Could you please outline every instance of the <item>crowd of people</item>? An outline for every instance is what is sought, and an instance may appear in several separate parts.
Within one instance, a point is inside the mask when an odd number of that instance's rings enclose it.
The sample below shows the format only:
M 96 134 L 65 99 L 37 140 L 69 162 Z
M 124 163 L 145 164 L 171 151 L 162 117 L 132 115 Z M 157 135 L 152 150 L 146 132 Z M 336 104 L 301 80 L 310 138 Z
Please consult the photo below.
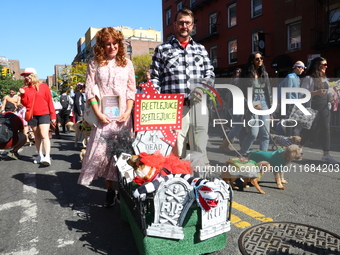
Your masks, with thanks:
M 333 102 L 332 92 L 326 74 L 327 64 L 327 60 L 321 57 L 317 57 L 312 60 L 308 70 L 302 61 L 297 61 L 292 67 L 292 72 L 287 75 L 281 82 L 278 87 L 278 106 L 275 112 L 271 115 L 257 115 L 248 109 L 248 105 L 246 100 L 249 87 L 253 88 L 253 108 L 259 110 L 266 110 L 271 108 L 272 104 L 272 100 L 270 80 L 263 64 L 263 57 L 260 52 L 255 52 L 249 55 L 247 64 L 239 76 L 238 80 L 235 84 L 243 91 L 245 99 L 245 115 L 232 115 L 233 119 L 236 123 L 223 141 L 219 148 L 226 153 L 231 153 L 232 151 L 229 147 L 233 138 L 237 136 L 240 143 L 239 155 L 245 155 L 257 138 L 259 141 L 259 149 L 267 152 L 270 139 L 271 132 L 288 137 L 293 135 L 301 137 L 300 147 L 303 148 L 312 137 L 316 137 L 322 144 L 323 155 L 321 160 L 330 163 L 340 163 L 329 154 L 330 146 L 330 103 Z M 296 123 L 290 118 L 294 104 L 286 104 L 286 115 L 280 115 L 281 110 L 280 105 L 282 94 L 281 92 L 282 88 L 303 88 L 309 90 L 312 99 L 303 105 L 308 109 L 310 108 L 316 111 L 316 116 L 312 121 L 310 128 L 302 128 L 297 119 Z M 286 128 L 279 124 L 275 130 L 270 128 L 270 121 L 275 118 L 280 120 L 285 118 Z M 305 95 L 292 91 L 286 93 L 285 98 L 290 99 L 296 99 L 305 97 Z M 227 102 L 228 107 L 224 111 L 232 112 L 232 103 Z M 249 126 L 243 127 L 242 120 L 246 120 Z
M 0 149 L 4 149 L 9 150 L 7 156 L 16 160 L 21 158 L 18 152 L 24 145 L 32 142 L 30 139 L 34 138 L 35 146 L 37 150 L 37 155 L 33 161 L 36 164 L 42 164 L 47 166 L 51 166 L 51 158 L 50 154 L 51 146 L 51 133 L 54 129 L 57 138 L 60 138 L 59 131 L 59 123 L 63 128 L 63 132 L 66 132 L 65 124 L 69 122 L 70 117 L 73 107 L 78 107 L 77 115 L 82 115 L 83 107 L 85 101 L 78 100 L 78 103 L 73 103 L 73 99 L 68 95 L 66 96 L 69 98 L 65 111 L 60 102 L 63 101 L 63 95 L 65 95 L 68 89 L 64 86 L 60 96 L 45 84 L 40 82 L 35 68 L 26 68 L 21 75 L 24 77 L 24 86 L 18 90 L 12 87 L 9 94 L 2 99 L 0 112 L 6 117 L 10 119 L 13 137 L 9 140 L 0 144 Z M 76 87 L 78 91 L 84 91 L 85 85 L 81 83 Z M 32 138 L 28 133 L 33 132 Z
M 10 95 L 5 98 L 1 109 L 9 114 L 25 107 L 21 117 L 26 121 L 15 130 L 19 132 L 29 126 L 34 132 L 37 155 L 33 163 L 51 164 L 49 130 L 51 125 L 58 129 L 57 111 L 63 132 L 67 133 L 71 113 L 75 122 L 83 119 L 86 103 L 90 106 L 98 120 L 98 125 L 93 126 L 77 184 L 89 185 L 99 177 L 104 178 L 107 189 L 105 207 L 111 207 L 115 202 L 119 193 L 117 169 L 115 165 L 116 140 L 123 136 L 133 138 L 133 120 L 131 115 L 136 93 L 143 93 L 142 88 L 136 85 L 134 68 L 132 62 L 126 56 L 123 33 L 111 27 L 106 27 L 97 32 L 93 58 L 89 59 L 86 75 L 86 89 L 84 84 L 78 84 L 75 91 L 63 88 L 60 96 L 53 95 L 47 85 L 39 82 L 35 69 L 27 68 L 23 74 L 25 86 L 19 90 L 20 95 L 16 96 L 16 90 L 11 90 Z M 174 33 L 170 39 L 156 47 L 149 70 L 146 74 L 146 79 L 151 81 L 160 93 L 184 95 L 184 102 L 181 130 L 176 130 L 178 137 L 172 152 L 180 158 L 185 158 L 189 143 L 190 150 L 202 153 L 205 164 L 209 166 L 207 150 L 209 120 L 207 104 L 207 93 L 201 89 L 202 84 L 214 86 L 214 69 L 204 46 L 194 41 L 191 36 L 194 28 L 194 14 L 188 9 L 181 9 L 176 13 L 173 25 Z M 311 129 L 286 129 L 286 136 L 297 132 L 302 135 L 302 148 L 316 130 L 322 142 L 324 155 L 322 160 L 332 163 L 339 163 L 329 155 L 330 145 L 330 116 L 327 93 L 329 86 L 326 74 L 327 62 L 325 58 L 318 57 L 313 59 L 303 79 L 299 78 L 307 68 L 302 61 L 298 61 L 293 65 L 292 73 L 288 75 L 280 85 L 279 90 L 283 87 L 300 87 L 308 89 L 311 93 L 310 107 L 318 112 Z M 237 136 L 240 141 L 239 154 L 244 155 L 251 149 L 255 141 L 259 140 L 259 149 L 267 152 L 270 141 L 270 120 L 274 116 L 254 114 L 248 107 L 247 100 L 243 101 L 246 109 L 244 115 L 233 114 L 231 93 L 224 95 L 226 116 L 231 116 L 234 122 L 241 123 L 244 118 L 250 125 L 244 128 L 242 124 L 236 124 L 223 141 L 220 147 L 225 153 L 230 153 L 230 141 Z M 236 68 L 231 83 L 241 89 L 246 100 L 248 96 L 248 88 L 253 88 L 253 94 L 248 97 L 252 99 L 253 109 L 260 110 L 271 109 L 273 96 L 271 82 L 263 62 L 264 58 L 261 52 L 252 52 L 244 68 Z M 119 96 L 120 117 L 114 121 L 101 111 L 95 88 L 99 90 L 101 96 Z M 22 135 L 18 135 L 11 143 L 0 148 L 12 148 L 7 155 L 12 158 L 19 159 L 18 149 L 24 144 Z M 290 93 L 285 98 L 298 98 L 300 94 Z M 286 111 L 291 109 L 289 104 Z

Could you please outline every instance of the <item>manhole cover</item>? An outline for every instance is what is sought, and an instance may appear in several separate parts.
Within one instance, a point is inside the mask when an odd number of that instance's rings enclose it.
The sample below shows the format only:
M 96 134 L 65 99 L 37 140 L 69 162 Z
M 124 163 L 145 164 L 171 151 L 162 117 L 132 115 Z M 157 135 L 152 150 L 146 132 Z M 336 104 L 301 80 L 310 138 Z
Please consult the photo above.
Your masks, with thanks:
M 319 255 L 323 254 L 331 255 L 335 254 L 340 255 L 340 236 L 330 232 L 313 226 L 302 224 L 287 222 L 269 222 L 261 224 L 249 228 L 242 233 L 238 241 L 239 249 L 243 255 L 272 255 L 276 254 L 303 255 L 312 255 L 316 254 Z

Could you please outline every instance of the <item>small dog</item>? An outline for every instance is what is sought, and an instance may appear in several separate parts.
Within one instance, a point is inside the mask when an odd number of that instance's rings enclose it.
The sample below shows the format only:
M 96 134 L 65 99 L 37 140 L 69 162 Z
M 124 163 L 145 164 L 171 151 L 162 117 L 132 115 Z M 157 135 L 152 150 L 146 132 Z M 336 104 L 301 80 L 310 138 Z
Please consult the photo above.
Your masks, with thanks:
M 132 155 L 127 161 L 127 162 L 134 170 L 136 175 L 145 180 L 148 180 L 154 176 L 157 171 L 157 168 L 153 166 L 149 166 L 141 162 L 141 156 L 137 155 Z M 172 173 L 170 172 L 166 169 L 162 169 L 163 172 L 163 170 L 168 174 Z
M 284 178 L 284 168 L 294 160 L 301 160 L 303 155 L 298 145 L 289 145 L 285 149 L 277 150 L 273 152 L 253 151 L 248 154 L 248 159 L 257 162 L 259 169 L 259 173 L 258 177 L 250 178 L 250 181 L 261 194 L 266 194 L 261 188 L 258 182 L 262 174 L 263 174 L 269 170 L 273 170 L 277 186 L 279 189 L 284 190 L 285 188 L 282 184 L 288 183 Z M 228 171 L 222 172 L 222 177 L 224 181 L 229 182 L 233 189 L 238 189 L 233 182 L 238 178 L 243 176 L 239 176 L 231 175 Z M 248 178 L 245 178 L 244 187 L 247 187 Z M 228 165 L 230 161 L 226 161 L 226 165 Z M 243 159 L 238 159 L 241 161 Z
M 86 149 L 82 149 L 79 156 L 80 156 L 80 162 L 83 162 L 84 156 L 85 158 Z
M 87 143 L 90 136 L 91 130 L 91 125 L 84 120 L 81 120 L 76 123 L 69 122 L 69 123 L 65 124 L 71 127 L 69 128 L 74 131 L 75 131 L 75 147 L 79 146 L 78 145 L 78 138 L 80 133 L 82 133 L 82 140 L 81 142 L 84 148 L 86 148 Z
M 301 137 L 299 136 L 294 136 L 286 137 L 281 135 L 271 134 L 271 138 L 274 142 L 272 146 L 272 150 L 278 149 L 278 146 L 280 146 L 283 148 L 285 148 L 290 145 L 294 144 L 299 145 L 301 141 Z
M 127 161 L 127 162 L 135 171 L 144 165 L 140 160 L 141 157 L 137 155 L 132 155 Z
M 133 181 L 140 185 L 146 182 L 149 182 L 154 180 L 161 176 L 172 174 L 190 174 L 190 161 L 183 161 L 179 159 L 179 158 L 172 154 L 165 157 L 158 151 L 153 154 L 148 154 L 143 152 L 138 155 L 133 155 L 127 160 L 127 164 L 131 166 L 134 170 L 136 176 Z
M 33 131 L 29 131 L 28 133 L 27 131 L 27 135 L 29 142 L 29 146 L 33 146 L 31 145 L 35 144 L 35 139 Z

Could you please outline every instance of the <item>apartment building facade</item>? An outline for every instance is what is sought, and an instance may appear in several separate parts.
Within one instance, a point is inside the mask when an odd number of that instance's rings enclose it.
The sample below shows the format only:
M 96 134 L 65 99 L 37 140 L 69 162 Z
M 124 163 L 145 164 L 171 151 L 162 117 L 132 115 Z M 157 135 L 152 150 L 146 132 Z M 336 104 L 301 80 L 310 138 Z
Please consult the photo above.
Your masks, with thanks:
M 184 7 L 193 10 L 195 17 L 195 31 L 192 36 L 194 40 L 204 45 L 215 68 L 215 73 L 217 78 L 229 77 L 237 67 L 242 67 L 246 64 L 249 54 L 254 51 L 261 51 L 265 54 L 264 63 L 270 77 L 284 77 L 291 69 L 293 63 L 298 60 L 309 63 L 314 56 L 324 56 L 328 61 L 328 68 L 327 73 L 328 77 L 340 77 L 340 0 L 230 0 L 163 0 L 162 4 L 163 16 L 163 35 L 164 41 L 170 37 L 173 31 L 174 17 L 177 10 Z
M 161 32 L 151 28 L 147 29 L 136 29 L 124 26 L 113 27 L 123 33 L 125 42 L 125 48 L 127 53 L 127 57 L 131 59 L 135 56 L 143 55 L 144 54 L 149 53 L 151 54 L 158 44 L 162 43 L 161 38 L 162 37 Z M 93 55 L 93 48 L 96 44 L 96 40 L 95 35 L 102 28 L 96 28 L 90 27 L 86 32 L 84 37 L 80 38 L 77 43 L 77 54 L 73 62 L 87 62 Z

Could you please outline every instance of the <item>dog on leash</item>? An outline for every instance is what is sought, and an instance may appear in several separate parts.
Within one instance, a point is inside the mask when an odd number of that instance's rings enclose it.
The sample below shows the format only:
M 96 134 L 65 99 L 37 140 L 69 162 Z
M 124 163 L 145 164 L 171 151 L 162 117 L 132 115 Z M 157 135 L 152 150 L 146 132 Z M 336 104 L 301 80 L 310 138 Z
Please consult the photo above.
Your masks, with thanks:
M 80 133 L 82 133 L 82 140 L 81 142 L 84 148 L 86 148 L 87 143 L 90 136 L 91 130 L 91 125 L 87 122 L 85 120 L 81 120 L 75 123 L 70 122 L 65 125 L 67 125 L 71 127 L 69 128 L 75 132 L 75 147 L 79 146 L 78 145 L 78 138 Z
M 301 141 L 301 137 L 299 136 L 292 136 L 288 137 L 280 135 L 272 134 L 270 135 L 273 142 L 274 142 L 272 146 L 272 150 L 278 149 L 278 145 L 279 146 L 283 148 L 286 148 L 287 146 L 292 145 L 294 144 L 299 145 Z
M 284 149 L 280 149 L 273 152 L 255 151 L 251 151 L 248 156 L 248 160 L 256 163 L 258 167 L 258 171 L 257 172 L 258 176 L 254 176 L 249 179 L 251 183 L 262 194 L 266 194 L 261 188 L 258 182 L 261 177 L 265 172 L 269 171 L 273 171 L 277 186 L 279 189 L 283 190 L 286 188 L 282 185 L 288 183 L 284 178 L 284 168 L 288 165 L 295 160 L 301 160 L 303 155 L 299 146 L 294 144 L 288 146 Z M 229 181 L 233 189 L 239 188 L 234 185 L 234 181 L 238 178 L 243 176 L 241 175 L 231 175 L 229 171 L 223 171 L 222 176 L 223 180 L 227 182 Z M 248 178 L 245 178 L 244 187 L 247 187 Z M 229 165 L 231 161 L 227 161 L 225 165 Z M 244 161 L 244 159 L 236 158 L 240 161 Z M 250 165 L 248 168 L 250 169 Z

